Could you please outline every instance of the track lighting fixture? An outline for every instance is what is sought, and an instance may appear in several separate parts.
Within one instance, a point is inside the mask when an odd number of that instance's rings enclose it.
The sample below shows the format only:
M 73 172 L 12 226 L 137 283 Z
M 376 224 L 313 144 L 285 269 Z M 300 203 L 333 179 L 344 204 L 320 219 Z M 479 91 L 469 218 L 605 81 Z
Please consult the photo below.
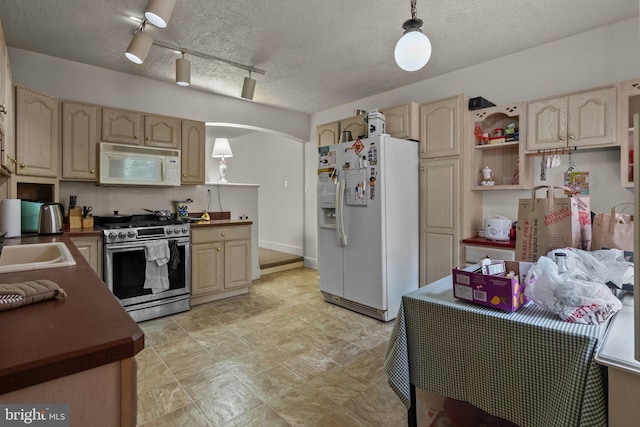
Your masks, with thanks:
M 249 100 L 253 99 L 256 84 L 256 80 L 251 77 L 252 72 L 264 75 L 265 71 L 253 67 L 215 56 L 177 47 L 158 41 L 154 41 L 152 37 L 145 31 L 145 27 L 148 22 L 160 28 L 166 28 L 168 22 L 176 3 L 176 0 L 150 0 L 147 8 L 144 14 L 145 16 L 138 30 L 134 35 L 124 55 L 135 64 L 143 64 L 152 44 L 167 49 L 179 52 L 183 55 L 176 60 L 175 77 L 177 84 L 181 86 L 190 86 L 191 82 L 191 64 L 189 60 L 185 59 L 185 54 L 201 58 L 225 63 L 229 65 L 249 71 L 249 77 L 245 77 L 242 88 L 241 97 Z
M 126 51 L 125 55 L 128 59 L 137 64 L 142 64 L 144 61 L 153 43 L 153 38 L 149 34 L 144 31 L 146 20 L 143 20 L 141 25 L 137 32 L 134 35 Z
M 176 59 L 176 83 L 181 86 L 190 86 L 190 61 L 184 58 L 184 52 L 182 52 L 182 58 Z
M 256 80 L 251 78 L 251 71 L 249 71 L 249 77 L 245 77 L 244 80 L 241 95 L 241 97 L 247 99 L 252 100 L 253 98 L 254 93 L 256 84 Z
M 150 0 L 147 8 L 145 14 L 145 18 L 152 24 L 157 27 L 162 28 L 166 28 L 170 18 L 173 10 L 177 0 Z
M 411 11 L 412 17 L 403 23 L 404 34 L 399 40 L 396 45 L 394 53 L 396 62 L 401 69 L 408 71 L 415 71 L 421 69 L 430 59 L 432 48 L 430 40 L 420 29 L 423 23 L 421 19 L 417 18 L 416 5 L 416 0 L 411 0 Z

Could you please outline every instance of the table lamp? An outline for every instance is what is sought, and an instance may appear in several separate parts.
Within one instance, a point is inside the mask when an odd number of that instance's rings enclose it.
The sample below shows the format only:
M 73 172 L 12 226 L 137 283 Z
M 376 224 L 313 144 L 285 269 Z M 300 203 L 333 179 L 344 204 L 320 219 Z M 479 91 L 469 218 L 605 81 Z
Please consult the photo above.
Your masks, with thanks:
M 229 182 L 225 179 L 227 168 L 225 158 L 228 157 L 233 157 L 233 155 L 227 138 L 216 138 L 214 144 L 212 155 L 213 158 L 220 158 L 220 167 L 219 165 L 220 178 L 219 183 L 225 183 Z

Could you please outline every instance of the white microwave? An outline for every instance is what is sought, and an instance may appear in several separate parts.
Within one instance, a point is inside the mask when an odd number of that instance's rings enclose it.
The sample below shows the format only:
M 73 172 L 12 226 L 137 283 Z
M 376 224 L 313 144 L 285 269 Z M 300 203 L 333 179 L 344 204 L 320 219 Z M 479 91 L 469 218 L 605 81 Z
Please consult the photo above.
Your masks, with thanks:
M 179 186 L 181 182 L 181 159 L 179 150 L 146 147 L 142 146 L 107 143 L 102 141 L 99 145 L 99 185 L 106 185 L 166 186 Z

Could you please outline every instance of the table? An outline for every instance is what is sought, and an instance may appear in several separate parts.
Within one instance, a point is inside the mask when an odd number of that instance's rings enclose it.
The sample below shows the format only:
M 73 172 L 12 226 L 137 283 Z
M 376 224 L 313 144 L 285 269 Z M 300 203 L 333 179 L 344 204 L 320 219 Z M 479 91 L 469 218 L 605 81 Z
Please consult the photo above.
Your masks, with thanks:
M 411 406 L 411 399 L 415 397 L 415 387 L 472 404 L 489 413 L 508 420 L 522 427 L 607 426 L 607 411 L 605 397 L 606 386 L 601 369 L 594 359 L 608 322 L 598 325 L 582 325 L 565 322 L 553 314 L 530 303 L 513 314 L 455 299 L 452 294 L 452 278 L 449 276 L 403 296 L 385 358 L 385 368 L 390 386 L 410 411 L 409 422 L 415 422 L 415 404 Z

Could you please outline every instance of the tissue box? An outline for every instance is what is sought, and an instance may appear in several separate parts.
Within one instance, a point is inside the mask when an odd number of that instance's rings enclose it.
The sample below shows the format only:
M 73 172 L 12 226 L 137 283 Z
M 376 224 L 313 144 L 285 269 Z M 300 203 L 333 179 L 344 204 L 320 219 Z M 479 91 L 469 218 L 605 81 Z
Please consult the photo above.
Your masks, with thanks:
M 367 121 L 368 125 L 368 137 L 379 135 L 386 134 L 385 123 L 385 117 L 382 113 L 377 110 L 373 110 L 368 112 L 368 117 Z
M 505 261 L 506 271 L 515 273 L 515 277 L 507 277 L 503 275 L 486 275 L 457 268 L 452 269 L 453 285 L 453 293 L 455 298 L 460 299 L 510 312 L 515 312 L 530 300 L 524 294 L 524 279 L 533 263 L 527 262 Z

